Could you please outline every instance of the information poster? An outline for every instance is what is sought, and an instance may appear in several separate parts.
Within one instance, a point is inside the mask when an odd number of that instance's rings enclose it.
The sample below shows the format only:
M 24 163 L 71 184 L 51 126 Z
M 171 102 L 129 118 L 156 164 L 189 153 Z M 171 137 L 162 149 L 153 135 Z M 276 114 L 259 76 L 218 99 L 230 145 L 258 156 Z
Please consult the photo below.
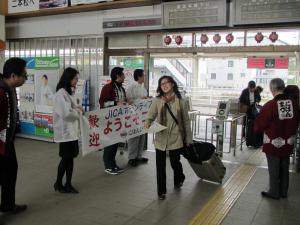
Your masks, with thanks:
M 41 136 L 49 138 L 53 138 L 53 116 L 48 114 L 45 114 L 35 113 L 34 118 L 34 124 L 36 128 L 36 134 L 37 136 Z
M 35 110 L 34 101 L 35 95 L 34 91 L 35 87 L 34 88 L 35 70 L 35 59 L 33 58 L 24 58 L 24 60 L 28 63 L 26 64 L 27 70 L 28 78 L 24 84 L 20 89 L 19 102 L 20 103 L 19 110 L 19 114 L 21 133 L 31 135 L 35 135 L 34 116 L 34 108 Z
M 59 78 L 59 57 L 36 57 L 35 68 L 35 111 L 42 113 L 53 113 L 53 101 L 54 95 Z

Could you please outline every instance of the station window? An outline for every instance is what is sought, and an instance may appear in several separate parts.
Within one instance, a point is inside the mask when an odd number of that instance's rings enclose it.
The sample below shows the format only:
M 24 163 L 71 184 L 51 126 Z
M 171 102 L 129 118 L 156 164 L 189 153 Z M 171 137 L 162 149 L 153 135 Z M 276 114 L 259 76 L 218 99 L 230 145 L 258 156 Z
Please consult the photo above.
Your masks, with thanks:
M 234 66 L 234 62 L 231 60 L 229 60 L 228 63 L 228 67 L 233 67 Z
M 211 73 L 211 80 L 215 80 L 216 78 L 216 73 Z
M 228 73 L 227 76 L 227 80 L 233 80 L 233 74 L 232 73 Z
M 245 73 L 241 73 L 240 76 L 242 78 L 244 78 L 245 77 Z

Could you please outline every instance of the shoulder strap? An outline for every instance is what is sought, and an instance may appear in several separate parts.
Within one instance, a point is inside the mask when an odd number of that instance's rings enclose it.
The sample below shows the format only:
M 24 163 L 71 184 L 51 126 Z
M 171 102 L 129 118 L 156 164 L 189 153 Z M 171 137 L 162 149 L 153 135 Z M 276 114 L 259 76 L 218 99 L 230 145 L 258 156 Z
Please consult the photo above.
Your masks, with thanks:
M 177 125 L 178 125 L 178 120 L 176 119 L 169 106 L 166 102 L 165 104 L 165 108 L 166 107 L 168 112 L 169 112 L 171 116 L 174 120 Z

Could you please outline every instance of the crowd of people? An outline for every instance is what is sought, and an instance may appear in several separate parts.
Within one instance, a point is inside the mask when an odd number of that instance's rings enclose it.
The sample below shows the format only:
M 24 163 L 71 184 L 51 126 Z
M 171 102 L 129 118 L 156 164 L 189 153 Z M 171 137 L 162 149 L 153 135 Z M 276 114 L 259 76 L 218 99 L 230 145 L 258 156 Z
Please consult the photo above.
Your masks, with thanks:
M 289 174 L 289 160 L 295 141 L 295 137 L 299 122 L 299 88 L 295 86 L 286 87 L 282 79 L 277 78 L 270 81 L 270 90 L 274 98 L 265 104 L 257 110 L 257 105 L 261 100 L 260 94 L 263 88 L 256 87 L 255 81 L 250 81 L 247 88 L 243 91 L 240 97 L 241 105 L 248 118 L 244 123 L 247 128 L 244 132 L 258 136 L 263 134 L 263 142 L 256 139 L 252 142 L 249 141 L 249 146 L 258 147 L 262 146 L 267 158 L 270 182 L 269 190 L 261 192 L 262 196 L 274 199 L 286 198 L 288 194 Z M 169 152 L 170 163 L 174 173 L 174 188 L 179 189 L 183 185 L 185 177 L 180 159 L 181 152 L 185 146 L 189 146 L 192 142 L 192 136 L 187 104 L 182 98 L 175 80 L 170 76 L 163 76 L 158 80 L 157 95 L 153 100 L 145 122 L 145 128 L 149 128 L 154 120 L 167 128 L 156 134 L 154 140 L 154 144 L 156 151 L 156 173 L 158 198 L 162 200 L 166 199 L 166 152 Z M 4 63 L 3 74 L 0 78 L 0 168 L 1 200 L 0 211 L 17 213 L 26 210 L 27 206 L 16 204 L 15 197 L 15 190 L 18 166 L 14 144 L 17 116 L 17 106 L 16 87 L 23 85 L 27 78 L 26 61 L 19 58 L 10 58 Z M 63 193 L 80 193 L 72 184 L 72 177 L 74 165 L 74 158 L 78 156 L 79 150 L 78 142 L 79 136 L 79 127 L 78 122 L 84 111 L 74 98 L 74 93 L 79 77 L 79 72 L 75 69 L 70 67 L 65 69 L 58 82 L 54 96 L 54 139 L 59 145 L 59 152 L 60 160 L 57 171 L 57 178 L 54 184 L 54 190 Z M 126 92 L 122 85 L 125 79 L 124 69 L 120 67 L 115 67 L 110 71 L 111 82 L 105 85 L 102 89 L 99 100 L 100 109 L 119 105 L 130 104 L 137 99 L 144 99 L 149 97 L 144 85 L 145 75 L 143 70 L 139 69 L 134 71 L 134 79 L 136 83 L 129 87 Z M 128 140 L 128 165 L 134 167 L 141 163 L 147 163 L 149 159 L 143 156 L 145 148 L 145 134 Z M 125 170 L 119 167 L 116 161 L 116 155 L 118 147 L 117 143 L 104 148 L 103 154 L 104 170 L 108 174 L 117 175 Z M 62 181 L 65 175 L 65 182 Z

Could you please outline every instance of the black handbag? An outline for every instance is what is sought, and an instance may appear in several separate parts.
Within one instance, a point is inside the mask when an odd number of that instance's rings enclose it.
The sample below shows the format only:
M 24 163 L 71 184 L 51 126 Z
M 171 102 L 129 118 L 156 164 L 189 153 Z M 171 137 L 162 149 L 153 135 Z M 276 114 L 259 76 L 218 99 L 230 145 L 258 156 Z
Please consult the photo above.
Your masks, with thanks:
M 202 142 L 193 140 L 193 142 L 191 145 L 187 146 L 184 144 L 186 146 L 182 149 L 181 154 L 182 156 L 188 160 L 194 163 L 200 164 L 203 162 L 201 161 L 206 161 L 210 159 L 216 148 L 215 147 L 212 143 L 206 142 Z M 168 105 L 168 104 L 165 103 L 165 105 L 168 111 L 174 120 L 177 125 L 178 125 L 178 121 L 175 117 Z M 184 137 L 182 133 L 183 139 L 184 141 Z
M 182 152 L 183 157 L 192 162 L 197 164 L 201 164 L 204 160 L 205 161 L 209 160 L 215 151 L 216 148 L 215 147 L 212 143 L 206 142 L 202 142 L 193 140 L 193 143 L 190 145 L 185 147 L 185 148 Z

